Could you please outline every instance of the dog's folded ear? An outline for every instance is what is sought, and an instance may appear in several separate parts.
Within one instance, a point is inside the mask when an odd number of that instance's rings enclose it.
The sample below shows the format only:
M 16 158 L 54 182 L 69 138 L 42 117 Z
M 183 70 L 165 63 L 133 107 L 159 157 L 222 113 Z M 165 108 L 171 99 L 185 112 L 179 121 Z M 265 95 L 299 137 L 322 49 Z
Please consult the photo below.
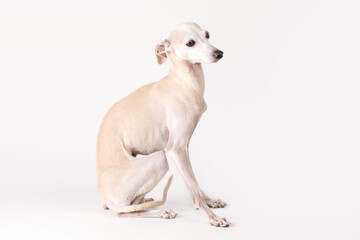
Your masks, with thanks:
M 168 40 L 164 40 L 155 46 L 155 52 L 157 59 L 158 64 L 161 64 L 165 62 L 167 58 L 167 50 L 170 44 Z

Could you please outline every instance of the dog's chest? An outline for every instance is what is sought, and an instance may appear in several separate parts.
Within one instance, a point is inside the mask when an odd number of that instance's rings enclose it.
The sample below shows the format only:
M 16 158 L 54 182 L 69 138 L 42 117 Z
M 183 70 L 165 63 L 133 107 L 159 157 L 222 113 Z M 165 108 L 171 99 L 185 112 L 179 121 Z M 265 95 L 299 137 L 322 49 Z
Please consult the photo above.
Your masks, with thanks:
M 167 113 L 167 118 L 168 128 L 171 135 L 191 135 L 199 121 L 203 113 L 206 109 L 206 103 L 202 97 L 197 98 L 195 95 L 191 97 L 185 97 L 174 100 L 173 104 L 169 105 Z

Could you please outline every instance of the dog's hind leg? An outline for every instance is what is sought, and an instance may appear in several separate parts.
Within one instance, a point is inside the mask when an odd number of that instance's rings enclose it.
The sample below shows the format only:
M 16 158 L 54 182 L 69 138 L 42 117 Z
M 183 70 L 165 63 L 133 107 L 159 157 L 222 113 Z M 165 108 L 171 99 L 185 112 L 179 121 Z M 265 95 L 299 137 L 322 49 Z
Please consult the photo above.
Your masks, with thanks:
M 121 188 L 109 188 L 111 194 L 103 196 L 103 198 L 105 205 L 105 209 L 110 209 L 120 214 L 120 216 L 135 217 L 151 217 L 172 218 L 176 216 L 172 211 L 163 210 L 157 211 L 144 211 L 145 209 L 159 206 L 164 204 L 167 197 L 167 193 L 172 181 L 172 176 L 170 176 L 163 193 L 163 199 L 160 201 L 149 201 L 153 199 L 145 199 L 145 195 L 155 187 L 169 169 L 166 157 L 164 152 L 159 151 L 138 159 L 133 159 L 129 161 L 123 175 L 118 174 L 123 177 L 115 186 L 119 186 Z M 131 212 L 135 214 L 123 214 Z M 116 179 L 118 175 L 114 175 Z
M 108 199 L 104 198 L 105 206 L 107 206 L 103 208 L 107 209 L 108 208 L 116 212 L 121 213 L 132 212 L 136 212 L 141 211 L 146 209 L 163 205 L 166 201 L 167 197 L 167 193 L 172 181 L 173 176 L 171 175 L 168 180 L 163 192 L 163 196 L 162 200 L 158 201 L 152 201 L 146 202 L 139 204 L 119 205 Z
M 144 209 L 159 206 L 164 204 L 166 200 L 167 196 L 167 192 L 171 184 L 173 176 L 170 176 L 170 177 L 164 189 L 163 195 L 163 199 L 160 201 L 146 201 L 143 196 L 141 196 L 146 202 L 139 204 L 130 205 L 126 206 L 118 206 L 108 200 L 105 200 L 105 201 L 107 205 L 103 205 L 108 209 L 111 209 L 118 212 L 118 216 L 120 217 L 129 218 L 162 218 L 164 219 L 175 218 L 178 214 L 174 212 L 170 209 L 164 210 L 142 210 Z

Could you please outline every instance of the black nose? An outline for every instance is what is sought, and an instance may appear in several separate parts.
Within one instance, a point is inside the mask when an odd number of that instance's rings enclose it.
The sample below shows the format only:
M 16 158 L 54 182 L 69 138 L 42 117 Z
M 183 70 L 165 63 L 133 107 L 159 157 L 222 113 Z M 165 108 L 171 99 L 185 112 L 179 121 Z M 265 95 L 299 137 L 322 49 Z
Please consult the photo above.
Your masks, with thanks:
M 221 59 L 223 56 L 223 52 L 219 50 L 216 50 L 213 54 L 213 56 L 217 59 Z

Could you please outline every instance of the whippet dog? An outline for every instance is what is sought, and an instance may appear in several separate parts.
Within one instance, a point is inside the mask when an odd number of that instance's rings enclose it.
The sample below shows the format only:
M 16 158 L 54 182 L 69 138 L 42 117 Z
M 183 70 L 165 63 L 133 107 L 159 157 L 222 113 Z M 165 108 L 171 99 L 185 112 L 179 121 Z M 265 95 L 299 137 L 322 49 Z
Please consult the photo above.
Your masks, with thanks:
M 168 189 L 172 180 L 171 175 L 164 190 L 162 201 L 145 198 L 146 194 L 154 188 L 167 172 L 169 168 L 165 152 L 173 160 L 191 194 L 195 207 L 203 209 L 209 217 L 210 224 L 214 226 L 226 227 L 231 224 L 224 218 L 217 217 L 210 208 L 221 208 L 227 206 L 223 201 L 210 199 L 201 189 L 198 184 L 191 166 L 189 155 L 189 142 L 194 130 L 207 106 L 203 97 L 205 85 L 202 63 L 211 63 L 216 62 L 223 57 L 223 53 L 209 43 L 210 33 L 194 23 L 186 23 L 178 25 L 170 31 L 166 39 L 156 45 L 155 50 L 158 63 L 162 64 L 168 59 L 170 63 L 169 74 L 159 81 L 141 87 L 113 105 L 106 114 L 101 124 L 97 141 L 97 171 L 99 192 L 104 202 L 104 208 L 117 212 L 119 217 L 151 217 L 174 218 L 177 214 L 170 210 L 146 210 L 149 208 L 159 206 L 165 203 Z M 146 156 L 140 157 L 135 157 L 139 154 Z

